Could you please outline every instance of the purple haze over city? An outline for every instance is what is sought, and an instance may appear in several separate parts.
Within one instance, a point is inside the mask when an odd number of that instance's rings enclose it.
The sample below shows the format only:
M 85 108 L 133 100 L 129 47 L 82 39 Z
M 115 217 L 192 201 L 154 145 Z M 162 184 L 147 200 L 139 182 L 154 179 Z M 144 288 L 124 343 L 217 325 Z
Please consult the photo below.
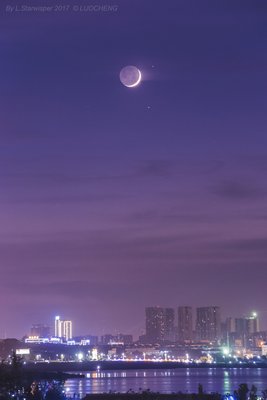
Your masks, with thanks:
M 0 336 L 19 337 L 28 332 L 32 323 L 42 322 L 52 324 L 56 314 L 73 320 L 75 334 L 132 333 L 136 336 L 144 332 L 144 307 L 158 305 L 176 307 L 180 305 L 204 306 L 221 305 L 224 316 L 239 316 L 255 310 L 259 313 L 262 328 L 267 328 L 266 282 L 267 274 L 267 95 L 267 2 L 263 1 L 149 0 L 118 0 L 116 10 L 100 11 L 37 12 L 7 11 L 5 0 L 0 4 L 0 72 L 1 164 L 0 219 L 1 317 Z M 120 69 L 127 65 L 136 65 L 142 72 L 143 80 L 137 88 L 124 88 L 119 79 Z M 80 0 L 78 5 L 99 4 Z M 29 7 L 39 2 L 26 0 Z M 18 3 L 11 0 L 7 3 L 13 7 Z

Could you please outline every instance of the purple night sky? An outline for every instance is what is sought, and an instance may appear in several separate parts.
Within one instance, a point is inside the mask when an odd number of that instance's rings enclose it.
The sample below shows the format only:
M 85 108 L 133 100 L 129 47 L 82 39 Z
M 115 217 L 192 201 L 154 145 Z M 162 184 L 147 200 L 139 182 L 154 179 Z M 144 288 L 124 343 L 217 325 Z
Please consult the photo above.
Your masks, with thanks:
M 7 12 L 5 0 L 0 5 L 0 117 L 1 121 L 0 174 L 1 185 L 0 198 L 0 278 L 1 314 L 0 335 L 20 337 L 28 332 L 32 323 L 52 323 L 56 314 L 74 320 L 74 334 L 133 333 L 137 335 L 144 331 L 144 306 L 220 305 L 224 316 L 239 316 L 254 310 L 260 311 L 261 328 L 267 328 L 266 282 L 267 276 L 267 49 L 267 4 L 265 0 L 188 1 L 120 0 L 116 12 Z M 120 69 L 126 65 L 137 65 L 145 78 L 139 87 L 128 89 L 119 82 Z M 78 5 L 99 3 L 79 0 Z M 35 5 L 41 2 L 27 0 L 24 4 Z M 9 0 L 11 6 L 19 3 Z

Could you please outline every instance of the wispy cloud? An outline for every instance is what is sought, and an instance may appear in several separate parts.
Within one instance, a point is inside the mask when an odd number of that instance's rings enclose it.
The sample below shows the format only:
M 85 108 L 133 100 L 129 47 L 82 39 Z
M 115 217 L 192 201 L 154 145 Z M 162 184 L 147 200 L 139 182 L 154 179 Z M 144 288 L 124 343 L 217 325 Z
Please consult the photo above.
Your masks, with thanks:
M 223 180 L 213 186 L 211 190 L 214 194 L 227 199 L 240 200 L 247 200 L 261 198 L 265 197 L 267 194 L 267 188 L 264 187 L 250 181 L 238 180 L 234 180 L 231 179 L 227 180 Z

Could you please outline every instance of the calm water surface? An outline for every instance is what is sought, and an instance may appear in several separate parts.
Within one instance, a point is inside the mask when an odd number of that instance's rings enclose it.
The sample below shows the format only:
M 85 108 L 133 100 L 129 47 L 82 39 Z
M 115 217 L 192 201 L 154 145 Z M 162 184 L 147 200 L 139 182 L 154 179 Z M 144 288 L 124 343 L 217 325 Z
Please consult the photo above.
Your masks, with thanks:
M 115 392 L 126 392 L 131 389 L 137 391 L 141 388 L 144 390 L 149 389 L 156 392 L 167 393 L 182 391 L 191 393 L 197 392 L 199 383 L 201 383 L 205 392 L 233 393 L 238 387 L 240 383 L 247 383 L 250 387 L 253 383 L 258 389 L 259 395 L 262 390 L 267 389 L 267 369 L 261 368 L 234 368 L 230 369 L 216 368 L 181 368 L 177 369 L 169 369 L 161 370 L 157 369 L 141 370 L 127 370 L 92 372 L 86 373 L 86 378 L 80 379 L 71 379 L 66 381 L 65 386 L 66 391 L 70 396 L 77 395 L 83 396 L 88 393 L 100 393 L 112 391 Z

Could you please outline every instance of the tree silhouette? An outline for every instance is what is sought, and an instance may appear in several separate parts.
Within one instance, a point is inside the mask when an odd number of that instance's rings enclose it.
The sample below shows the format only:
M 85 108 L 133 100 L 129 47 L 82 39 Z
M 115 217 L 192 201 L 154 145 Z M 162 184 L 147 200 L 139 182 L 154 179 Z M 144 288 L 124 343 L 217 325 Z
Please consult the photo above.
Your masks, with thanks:
M 246 383 L 243 383 L 239 385 L 238 392 L 238 396 L 239 400 L 247 400 L 247 395 L 249 391 L 248 386 Z
M 257 400 L 257 387 L 254 385 L 253 384 L 250 391 L 249 398 L 251 400 Z

